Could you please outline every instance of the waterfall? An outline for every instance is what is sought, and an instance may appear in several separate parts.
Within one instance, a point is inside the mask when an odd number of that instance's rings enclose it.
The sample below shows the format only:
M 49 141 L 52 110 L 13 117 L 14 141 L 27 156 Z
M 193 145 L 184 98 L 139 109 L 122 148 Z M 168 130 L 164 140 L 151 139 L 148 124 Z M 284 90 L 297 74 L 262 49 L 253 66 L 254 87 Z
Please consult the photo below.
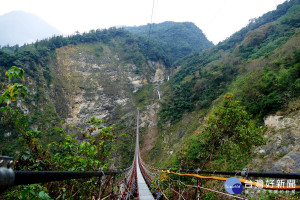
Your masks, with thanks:
M 160 93 L 157 89 L 158 97 L 159 101 L 160 99 Z

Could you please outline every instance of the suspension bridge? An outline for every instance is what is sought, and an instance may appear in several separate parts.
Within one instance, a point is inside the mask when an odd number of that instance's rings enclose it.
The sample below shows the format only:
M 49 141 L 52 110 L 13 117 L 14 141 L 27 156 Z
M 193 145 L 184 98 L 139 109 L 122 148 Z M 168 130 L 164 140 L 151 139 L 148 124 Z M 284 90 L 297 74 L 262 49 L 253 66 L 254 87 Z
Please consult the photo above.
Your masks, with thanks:
M 267 190 L 282 191 L 289 191 L 294 192 L 300 188 L 296 181 L 300 179 L 300 173 L 274 173 L 250 172 L 246 169 L 235 172 L 213 171 L 202 171 L 199 169 L 194 170 L 170 169 L 161 169 L 153 167 L 144 163 L 141 157 L 139 147 L 139 110 L 137 114 L 136 139 L 136 147 L 133 162 L 129 168 L 122 170 L 103 171 L 103 170 L 89 172 L 89 171 L 78 172 L 70 171 L 13 171 L 11 168 L 12 162 L 12 158 L 4 156 L 0 157 L 0 194 L 6 189 L 18 185 L 24 185 L 38 183 L 43 183 L 73 179 L 99 177 L 99 193 L 98 197 L 93 197 L 90 199 L 118 199 L 122 200 L 131 199 L 149 200 L 160 199 L 200 199 L 201 192 L 206 191 L 212 192 L 230 199 L 247 199 L 246 194 L 235 195 L 227 193 L 222 189 L 208 188 L 204 187 L 200 184 L 200 180 L 211 180 L 226 181 L 231 176 L 237 177 L 239 176 L 244 178 L 239 178 L 244 187 L 249 186 Z M 275 183 L 270 184 L 266 183 L 252 181 L 248 179 L 249 177 L 272 178 L 276 178 L 281 180 L 281 184 Z M 190 185 L 181 179 L 182 177 L 194 179 L 194 182 L 189 180 Z M 114 177 L 118 176 L 123 177 L 117 184 Z M 117 190 L 105 191 L 112 187 L 116 186 Z M 204 176 L 200 174 L 212 174 L 212 176 Z M 282 180 L 286 180 L 286 184 L 282 184 Z M 162 176 L 163 174 L 165 178 L 157 178 Z

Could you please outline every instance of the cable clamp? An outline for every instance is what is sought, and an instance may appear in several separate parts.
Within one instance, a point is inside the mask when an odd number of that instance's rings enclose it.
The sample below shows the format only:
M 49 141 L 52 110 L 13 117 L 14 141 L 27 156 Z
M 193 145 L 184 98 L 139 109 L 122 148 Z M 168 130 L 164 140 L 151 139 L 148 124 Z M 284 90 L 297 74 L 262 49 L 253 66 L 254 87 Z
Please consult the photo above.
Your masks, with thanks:
M 103 170 L 103 168 L 99 168 L 99 170 L 102 174 L 101 177 L 102 175 L 105 176 L 105 174 Z
M 248 168 L 243 168 L 243 170 L 241 172 L 241 176 L 246 177 L 248 177 L 248 172 L 249 174 Z
M 105 178 L 105 172 L 104 174 L 103 168 L 99 168 L 99 171 L 102 173 L 99 177 L 99 183 L 101 188 L 102 184 L 105 184 L 103 183 L 102 182 L 102 177 L 104 176 Z
M 201 170 L 200 168 L 197 168 L 196 172 L 198 175 Z

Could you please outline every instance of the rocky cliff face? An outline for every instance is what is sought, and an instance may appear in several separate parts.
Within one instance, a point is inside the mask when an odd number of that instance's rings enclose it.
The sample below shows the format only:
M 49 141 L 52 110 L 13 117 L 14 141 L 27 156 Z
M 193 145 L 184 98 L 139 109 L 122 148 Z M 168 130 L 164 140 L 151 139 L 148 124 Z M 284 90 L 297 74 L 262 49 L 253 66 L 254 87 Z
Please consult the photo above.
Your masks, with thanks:
M 143 138 L 143 142 L 141 148 L 141 154 L 143 158 L 144 159 L 148 159 L 148 154 L 150 150 L 154 147 L 157 140 L 158 134 L 158 118 L 157 114 L 159 110 L 160 106 L 161 105 L 157 102 L 156 102 L 151 105 L 146 106 L 146 110 L 142 113 L 141 122 L 140 126 L 145 128 L 146 129 L 145 134 Z
M 120 119 L 128 113 L 136 110 L 136 106 L 135 93 L 144 85 L 154 83 L 158 88 L 165 78 L 165 67 L 160 63 L 150 61 L 143 63 L 139 66 L 130 61 L 124 61 L 120 52 L 112 50 L 109 46 L 101 44 L 95 44 L 91 45 L 67 46 L 56 50 L 57 56 L 57 60 L 53 61 L 51 67 L 54 79 L 52 87 L 52 95 L 57 113 L 67 122 L 81 128 L 85 128 L 85 123 L 89 118 L 93 116 L 113 123 Z M 102 51 L 99 56 L 93 52 L 95 48 L 99 48 L 101 45 Z
M 259 169 L 263 171 L 273 172 L 300 173 L 300 126 L 299 128 L 300 120 L 300 109 L 289 114 L 284 116 L 276 115 L 268 116 L 265 120 L 265 124 L 268 128 L 266 136 L 268 139 L 267 144 L 263 146 L 256 150 L 260 158 L 256 158 L 254 161 Z

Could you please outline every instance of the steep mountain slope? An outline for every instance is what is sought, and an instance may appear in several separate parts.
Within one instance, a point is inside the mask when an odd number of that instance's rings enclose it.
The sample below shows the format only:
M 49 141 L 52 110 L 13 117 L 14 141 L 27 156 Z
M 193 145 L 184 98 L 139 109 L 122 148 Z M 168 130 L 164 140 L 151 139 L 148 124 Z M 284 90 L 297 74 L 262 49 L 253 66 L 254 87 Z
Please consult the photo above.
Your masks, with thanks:
M 178 168 L 182 167 L 216 169 L 228 170 L 229 169 L 240 168 L 250 162 L 255 145 L 261 144 L 260 135 L 253 138 L 258 140 L 239 153 L 232 153 L 236 150 L 232 144 L 244 144 L 246 140 L 235 141 L 236 137 L 244 138 L 243 133 L 248 133 L 250 127 L 256 127 L 258 133 L 264 117 L 269 114 L 281 110 L 287 113 L 300 107 L 296 104 L 289 108 L 290 103 L 297 101 L 299 97 L 299 79 L 300 75 L 299 66 L 299 53 L 300 49 L 299 40 L 300 5 L 298 0 L 291 0 L 279 5 L 277 10 L 268 13 L 252 22 L 246 27 L 218 45 L 201 53 L 197 53 L 186 57 L 177 63 L 177 71 L 167 84 L 163 86 L 162 108 L 159 113 L 160 130 L 157 141 L 152 150 L 145 152 L 145 156 L 149 157 L 149 161 L 154 160 L 155 164 L 174 166 Z M 244 117 L 238 117 L 238 121 L 232 122 L 233 118 L 220 117 L 227 112 L 236 112 L 232 116 L 242 114 L 249 121 L 255 120 L 256 125 L 246 124 L 242 121 L 237 122 Z M 231 154 L 242 159 L 230 162 L 230 158 L 226 159 L 226 149 L 231 146 Z M 244 130 L 240 127 L 249 127 L 240 134 L 238 130 Z M 233 94 L 224 94 L 229 91 Z M 247 155 L 239 156 L 247 152 Z M 236 105 L 231 107 L 231 103 Z
M 99 30 L 66 38 L 58 36 L 16 49 L 15 47 L 5 48 L 0 52 L 1 67 L 0 71 L 3 76 L 4 71 L 14 65 L 21 67 L 26 71 L 26 85 L 29 89 L 28 96 L 25 101 L 19 100 L 16 106 L 29 115 L 29 125 L 32 129 L 43 131 L 42 137 L 45 145 L 51 141 L 59 139 L 59 135 L 52 127 L 59 125 L 61 120 L 71 125 L 66 127 L 70 134 L 78 133 L 78 140 L 82 138 L 81 132 L 91 126 L 85 122 L 93 116 L 106 121 L 106 125 L 117 124 L 116 133 L 123 132 L 130 134 L 117 141 L 126 144 L 118 146 L 127 149 L 120 152 L 120 159 L 125 159 L 124 166 L 130 158 L 131 154 L 126 153 L 132 148 L 126 145 L 132 136 L 130 131 L 119 127 L 126 125 L 128 130 L 136 125 L 131 121 L 134 117 L 139 101 L 140 89 L 144 87 L 153 88 L 153 84 L 159 86 L 166 77 L 166 67 L 163 55 L 155 47 L 146 51 L 143 46 L 146 42 L 133 36 L 126 31 L 112 28 L 108 30 Z M 11 130 L 10 124 L 5 124 L 2 120 L 1 133 L 1 142 L 7 141 L 1 148 L 2 154 L 11 155 L 18 150 L 16 140 L 18 133 Z M 75 129 L 80 127 L 82 131 Z M 155 54 L 155 58 L 150 57 Z M 155 92 L 150 89 L 150 93 Z
M 125 29 L 135 34 L 149 39 L 149 35 L 150 27 L 151 25 L 150 40 L 149 42 L 150 44 L 155 43 L 159 45 L 166 53 L 170 59 L 170 62 L 173 63 L 186 56 L 194 52 L 200 52 L 213 46 L 213 43 L 207 40 L 207 39 L 203 32 L 194 24 L 190 22 L 185 22 L 181 23 L 177 22 L 164 22 L 157 24 L 149 24 L 144 26 L 134 27 L 125 27 Z
M 18 44 L 18 45 L 22 45 L 25 43 L 30 43 L 56 35 L 61 35 L 62 33 L 58 30 L 37 16 L 26 12 L 20 11 L 14 11 L 0 16 L 0 45 L 2 46 L 10 44 L 10 46 Z
M 164 116 L 166 120 L 176 121 L 181 116 L 184 111 L 197 107 L 205 107 L 209 106 L 211 102 L 224 92 L 226 88 L 238 74 L 251 71 L 243 66 L 250 61 L 262 57 L 267 57 L 271 52 L 285 43 L 298 31 L 299 25 L 299 5 L 298 1 L 289 1 L 278 7 L 278 10 L 268 13 L 258 19 L 255 23 L 251 23 L 245 28 L 235 34 L 227 40 L 217 46 L 210 49 L 204 52 L 188 56 L 177 64 L 180 68 L 178 72 L 174 75 L 173 79 L 169 84 L 171 88 L 168 88 L 172 97 L 181 99 L 172 99 L 168 96 L 169 105 L 164 106 L 165 112 Z M 168 116 L 168 108 L 175 109 L 176 114 Z M 274 20 L 270 22 L 270 18 Z
M 58 36 L 19 48 L 13 47 L 5 47 L 0 52 L 1 74 L 13 65 L 22 67 L 27 75 L 26 84 L 30 90 L 27 100 L 17 102 L 17 106 L 24 112 L 29 114 L 29 125 L 35 130 L 42 130 L 45 144 L 58 139 L 60 133 L 51 129 L 62 120 L 82 129 L 90 128 L 85 122 L 93 115 L 106 120 L 108 126 L 114 122 L 116 133 L 121 136 L 121 132 L 129 133 L 124 137 L 120 137 L 118 149 L 113 156 L 125 167 L 130 163 L 134 147 L 133 136 L 135 124 L 134 116 L 137 106 L 141 110 L 142 156 L 146 161 L 158 165 L 181 167 L 195 167 L 228 169 L 241 168 L 253 156 L 254 146 L 263 144 L 261 124 L 264 117 L 281 109 L 289 109 L 288 104 L 299 98 L 299 8 L 299 0 L 290 0 L 279 6 L 277 10 L 260 17 L 219 45 L 203 51 L 203 47 L 193 45 L 202 43 L 198 36 L 187 38 L 187 27 L 201 35 L 192 23 L 163 23 L 156 35 L 154 24 L 153 42 L 147 42 L 146 26 L 134 35 L 122 29 L 94 30 L 87 33 L 66 37 Z M 1 139 L 7 149 L 1 150 L 7 155 L 16 150 L 18 133 L 10 130 L 9 124 L 2 124 L 1 129 Z M 225 157 L 231 160 L 231 155 L 246 158 L 240 162 L 234 161 L 235 165 L 224 164 L 223 149 L 227 153 Z M 64 125 L 70 134 L 81 131 L 72 130 L 72 126 Z M 255 136 L 244 144 L 239 138 L 250 139 L 246 136 Z M 175 64 L 172 69 L 170 63 L 170 57 Z M 169 80 L 170 71 L 175 73 Z M 231 132 L 236 133 L 237 137 L 232 137 Z M 183 36 L 183 44 L 178 41 Z M 78 134 L 79 140 L 84 136 Z M 178 42 L 174 44 L 174 36 Z M 198 53 L 186 55 L 194 51 Z M 189 47 L 187 52 L 183 47 Z M 224 95 L 227 91 L 233 93 Z M 298 109 L 297 105 L 291 109 Z M 247 149 L 240 145 L 247 145 Z M 235 149 L 224 148 L 229 146 Z M 238 154 L 243 147 L 243 151 Z

